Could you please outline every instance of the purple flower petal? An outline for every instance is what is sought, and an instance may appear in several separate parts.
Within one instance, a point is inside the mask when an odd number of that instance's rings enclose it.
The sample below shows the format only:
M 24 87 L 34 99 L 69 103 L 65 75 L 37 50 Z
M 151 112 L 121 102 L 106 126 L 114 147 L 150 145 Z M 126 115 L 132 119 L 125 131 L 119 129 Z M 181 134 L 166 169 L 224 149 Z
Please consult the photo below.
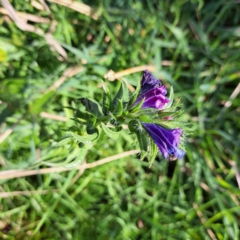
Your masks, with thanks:
M 154 88 L 157 88 L 162 86 L 162 83 L 158 80 L 153 77 L 151 73 L 147 70 L 145 70 L 143 74 L 143 77 L 141 83 L 141 88 L 140 95 L 142 95 L 149 91 L 150 90 Z
M 164 96 L 166 95 L 167 91 L 165 86 L 161 86 L 161 87 L 154 88 L 150 90 L 144 94 L 140 95 L 142 97 L 150 97 L 154 95 L 160 95 L 160 94 Z
M 157 96 L 153 96 L 148 98 L 147 97 L 142 106 L 142 108 L 155 108 L 160 110 L 163 109 L 164 105 L 169 102 L 169 99 L 162 95 L 155 95 Z
M 153 77 L 149 71 L 145 70 L 143 76 L 141 84 L 141 89 L 140 93 L 138 97 L 133 105 L 135 105 L 140 102 L 144 97 L 145 99 L 145 100 L 142 106 L 142 108 L 155 108 L 160 110 L 163 109 L 164 105 L 169 102 L 169 99 L 165 96 L 167 93 L 166 87 L 162 85 L 162 83 Z
M 158 147 L 161 152 L 166 159 L 173 158 L 178 157 L 176 158 L 181 158 L 185 155 L 185 151 L 181 150 L 183 149 L 178 148 L 179 142 L 180 144 L 180 139 L 182 132 L 183 131 L 179 128 L 175 129 L 168 129 L 164 128 L 159 125 L 151 123 L 142 123 L 142 124 L 150 136 Z

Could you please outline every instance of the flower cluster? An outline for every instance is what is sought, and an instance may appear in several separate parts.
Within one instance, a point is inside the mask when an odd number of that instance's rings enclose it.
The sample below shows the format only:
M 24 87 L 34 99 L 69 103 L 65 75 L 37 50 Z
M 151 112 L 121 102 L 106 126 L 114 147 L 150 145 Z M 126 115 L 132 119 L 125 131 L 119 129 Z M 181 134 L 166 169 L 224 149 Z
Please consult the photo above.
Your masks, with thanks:
M 80 143 L 81 148 L 89 149 L 98 139 L 102 130 L 107 136 L 115 141 L 117 140 L 122 130 L 122 125 L 127 123 L 130 132 L 136 134 L 141 152 L 142 160 L 146 155 L 151 165 L 159 151 L 160 151 L 165 159 L 174 160 L 182 158 L 185 154 L 183 141 L 190 126 L 182 119 L 179 121 L 182 112 L 181 107 L 178 101 L 173 101 L 173 91 L 172 87 L 167 95 L 167 89 L 160 81 L 154 78 L 150 72 L 146 70 L 143 74 L 143 77 L 134 94 L 133 93 L 130 97 L 127 86 L 123 81 L 114 97 L 111 94 L 107 86 L 103 83 L 104 92 L 102 104 L 93 100 L 86 98 L 81 98 L 81 104 L 85 106 L 75 109 L 75 114 L 73 119 L 77 125 L 71 127 L 70 131 L 70 135 L 76 143 Z M 84 134 L 84 128 L 87 134 Z M 179 126 L 181 122 L 181 129 Z
M 185 151 L 179 148 L 181 137 L 184 131 L 180 128 L 169 129 L 160 125 L 162 122 L 156 123 L 151 123 L 141 122 L 143 127 L 155 143 L 165 159 L 174 160 L 181 158 L 185 155 Z M 151 108 L 155 109 L 159 111 L 164 110 L 164 106 L 171 101 L 166 97 L 167 92 L 166 87 L 158 80 L 153 77 L 149 71 L 145 70 L 143 76 L 141 83 L 141 87 L 140 92 L 133 106 L 143 100 L 141 108 Z M 172 116 L 166 116 L 164 120 L 170 120 Z

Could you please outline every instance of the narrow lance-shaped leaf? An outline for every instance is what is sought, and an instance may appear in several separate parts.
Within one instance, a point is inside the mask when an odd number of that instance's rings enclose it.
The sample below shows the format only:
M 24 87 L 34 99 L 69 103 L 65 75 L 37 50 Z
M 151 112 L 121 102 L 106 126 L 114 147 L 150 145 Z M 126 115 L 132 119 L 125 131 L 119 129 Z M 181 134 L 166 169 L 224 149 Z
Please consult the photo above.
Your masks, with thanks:
M 115 110 L 113 112 L 114 115 L 117 116 L 117 117 L 122 115 L 123 111 L 123 105 L 122 101 L 118 100 L 116 107 L 115 105 Z
M 169 97 L 169 102 L 165 104 L 163 109 L 167 109 L 171 107 L 173 103 L 174 97 L 174 93 L 173 88 L 171 85 Z
M 148 152 L 147 153 L 148 147 L 148 138 L 145 136 L 146 135 L 140 132 L 139 132 L 137 133 L 136 133 L 139 144 L 139 145 L 141 152 L 141 160 L 143 160 L 146 156 Z
M 125 82 L 121 82 L 121 86 L 120 87 L 111 104 L 111 108 L 110 109 L 112 113 L 115 109 L 118 103 L 118 101 L 122 101 L 122 102 L 126 101 L 127 103 L 128 99 L 128 90 L 126 85 Z
M 123 95 L 123 85 L 121 82 L 121 85 L 111 104 L 110 111 L 113 112 L 115 110 L 116 106 L 118 103 L 118 101 L 122 101 Z
M 129 100 L 129 93 L 127 85 L 125 81 L 123 79 L 122 84 L 123 94 L 122 98 L 123 104 L 124 106 L 128 104 Z
M 84 106 L 85 106 L 87 111 L 91 113 L 97 117 L 99 117 L 103 116 L 102 109 L 101 107 L 96 101 L 88 99 L 89 98 L 82 98 L 81 101 Z
M 130 109 L 129 112 L 134 113 L 134 112 L 138 112 L 141 108 L 145 100 L 145 98 L 143 98 L 143 99 Z
M 45 104 L 47 104 L 48 101 L 49 103 L 50 98 L 56 93 L 54 92 L 56 91 L 52 90 L 46 93 L 42 96 L 34 100 L 29 107 L 30 112 L 35 113 L 33 114 L 37 114 L 41 112 Z
M 117 133 L 118 132 L 122 130 L 121 122 L 118 120 L 122 120 L 121 119 L 117 119 L 116 116 L 114 116 L 110 111 L 109 116 L 111 117 L 110 120 L 110 125 L 111 123 L 114 127 L 115 125 L 115 129 Z
M 70 144 L 74 142 L 70 135 L 67 135 L 69 136 L 64 136 L 66 137 L 62 138 L 62 140 L 60 140 L 57 144 L 57 146 L 65 146 L 63 145 L 67 146 L 65 145 Z
M 107 115 L 110 109 L 111 102 L 111 98 L 109 94 L 105 93 L 104 92 L 102 103 L 102 110 L 104 115 Z
M 100 134 L 96 133 L 91 135 L 86 135 L 82 136 L 74 133 L 73 132 L 69 132 L 69 133 L 73 138 L 79 142 L 81 142 L 85 144 L 89 144 L 89 142 L 91 142 L 97 139 L 99 135 Z
M 97 140 L 99 136 L 99 133 L 95 133 L 90 135 L 86 135 L 82 136 L 74 133 L 73 132 L 69 132 L 69 133 L 73 138 L 75 140 L 78 142 L 83 143 L 84 148 L 89 149 L 90 149 Z
M 149 157 L 148 162 L 149 160 L 150 166 L 149 166 L 150 168 L 152 164 L 156 157 L 158 152 L 158 148 L 157 146 L 151 138 L 150 137 L 150 142 L 149 153 Z
M 101 123 L 102 128 L 106 135 L 114 140 L 117 140 L 119 136 L 120 132 L 120 131 L 117 132 L 113 131 L 107 127 L 104 123 Z
M 137 98 L 139 94 L 141 86 L 139 81 L 136 89 L 134 93 L 130 98 L 129 102 L 128 103 L 128 108 L 129 108 L 133 105 Z
M 71 162 L 64 166 L 66 168 L 72 168 L 76 167 L 76 166 L 81 164 L 84 160 L 85 157 L 87 153 L 87 148 L 84 147 L 86 146 L 81 146 L 80 148 L 79 146 L 78 156 Z
M 145 114 L 141 114 L 139 117 L 139 120 L 145 122 L 153 122 L 153 119 L 149 117 L 149 116 Z
M 95 125 L 96 121 L 96 117 L 92 114 L 88 112 L 82 112 L 84 111 L 77 110 L 75 113 L 75 118 L 73 118 L 71 119 L 75 121 L 79 120 L 81 124 L 82 120 L 83 120 L 83 123 L 85 123 L 89 125 Z
M 102 81 L 102 83 L 104 91 L 102 103 L 102 111 L 104 115 L 107 115 L 110 109 L 111 101 L 111 96 L 108 88 L 106 84 Z
M 148 147 L 148 139 L 144 133 L 144 129 L 142 127 L 141 123 L 137 120 L 133 120 L 129 122 L 128 127 L 129 125 L 129 130 L 137 135 L 137 140 L 138 138 L 139 145 L 141 152 L 141 160 L 147 155 Z

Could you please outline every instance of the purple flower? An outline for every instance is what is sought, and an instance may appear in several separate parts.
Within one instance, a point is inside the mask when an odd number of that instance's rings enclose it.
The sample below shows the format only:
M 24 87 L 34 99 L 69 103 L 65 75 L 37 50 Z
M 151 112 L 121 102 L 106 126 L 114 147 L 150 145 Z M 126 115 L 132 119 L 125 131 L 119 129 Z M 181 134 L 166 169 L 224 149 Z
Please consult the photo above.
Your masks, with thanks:
M 178 148 L 178 146 L 180 142 L 180 138 L 182 133 L 182 129 L 179 128 L 175 129 L 167 129 L 156 124 L 150 123 L 142 123 L 142 124 L 159 149 L 163 155 L 166 159 L 174 160 L 178 158 L 182 158 L 185 154 L 186 153 L 182 149 Z
M 143 103 L 142 108 L 155 108 L 160 110 L 163 109 L 164 105 L 169 102 L 169 99 L 165 96 L 167 93 L 166 87 L 162 85 L 162 83 L 153 77 L 149 71 L 145 69 L 141 83 L 141 88 L 140 93 L 134 104 L 135 105 L 140 102 L 144 97 L 145 99 Z

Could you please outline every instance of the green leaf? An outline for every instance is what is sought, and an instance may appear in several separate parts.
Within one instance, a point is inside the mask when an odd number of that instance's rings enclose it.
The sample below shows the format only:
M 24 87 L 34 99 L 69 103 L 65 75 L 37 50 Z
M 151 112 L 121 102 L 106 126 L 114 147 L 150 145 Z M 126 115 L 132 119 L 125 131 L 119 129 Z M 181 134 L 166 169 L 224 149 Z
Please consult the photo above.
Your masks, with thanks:
M 174 97 L 174 91 L 172 85 L 170 89 L 169 99 L 170 101 L 166 104 L 165 105 L 163 109 L 167 109 L 171 107 L 173 103 Z
M 109 111 L 111 103 L 111 96 L 108 88 L 104 81 L 102 81 L 102 84 L 104 92 L 103 96 L 102 105 L 102 110 L 104 115 L 107 115 Z
M 109 115 L 111 118 L 109 120 L 110 124 L 114 125 L 115 127 L 115 129 L 117 132 L 122 130 L 121 122 L 122 123 L 125 121 L 121 119 L 117 119 L 116 116 L 114 116 L 110 111 Z
M 8 117 L 12 115 L 14 112 L 15 111 L 8 106 L 4 108 L 0 113 L 0 124 L 4 123 Z
M 159 111 L 158 114 L 158 116 L 154 118 L 157 119 L 160 121 L 163 121 L 160 119 L 167 120 L 173 120 L 177 118 L 179 119 L 180 117 L 184 112 L 184 111 L 182 108 L 181 110 L 173 112 L 163 112 Z M 168 119 L 166 118 L 169 117 Z
M 88 99 L 89 98 L 82 98 L 81 101 L 86 108 L 86 110 L 97 117 L 99 117 L 103 116 L 102 109 L 101 107 L 96 101 Z
M 124 104 L 125 103 L 128 103 L 129 101 L 129 93 L 126 82 L 123 80 L 122 83 L 123 95 L 122 99 Z
M 103 80 L 101 80 L 104 92 L 107 93 L 109 93 L 110 92 L 106 84 Z
M 146 157 L 148 149 L 148 138 L 146 136 L 145 131 L 142 126 L 141 122 L 139 120 L 133 119 L 135 120 L 131 120 L 128 125 L 130 132 L 135 133 L 137 136 L 137 140 L 138 138 L 139 145 L 141 152 L 141 158 L 142 160 L 145 156 Z
M 130 113 L 134 113 L 140 110 L 145 100 L 145 98 L 143 98 L 143 99 L 129 110 Z
M 99 135 L 100 134 L 96 133 L 90 135 L 86 135 L 82 136 L 74 133 L 73 132 L 69 132 L 69 133 L 74 139 L 75 140 L 78 142 L 83 143 L 85 148 L 88 149 L 92 147 L 94 143 L 98 139 Z
M 72 142 L 70 141 L 73 141 L 70 136 L 65 136 L 62 140 L 57 143 L 58 146 L 65 146 L 70 143 Z
M 123 105 L 122 101 L 118 100 L 118 102 L 113 112 L 114 115 L 117 116 L 117 117 L 122 115 L 123 111 Z
M 123 82 L 125 81 L 121 82 L 121 86 L 120 86 L 119 90 L 113 100 L 111 106 L 111 112 L 115 112 L 114 111 L 119 102 L 120 100 L 122 103 L 122 105 L 127 105 L 127 104 L 129 100 L 129 93 L 125 82 Z
M 88 144 L 89 141 L 94 141 L 98 136 L 98 134 L 97 133 L 90 135 L 83 135 L 85 136 L 80 135 L 70 132 L 69 133 L 73 138 L 79 142 L 81 142 L 85 144 Z
M 140 149 L 140 156 L 141 156 L 140 160 L 143 161 L 144 159 L 148 154 L 149 153 L 145 151 Z
M 112 112 L 114 111 L 117 104 L 119 100 L 122 100 L 123 94 L 123 88 L 122 83 L 121 85 L 111 104 L 110 111 Z
M 103 130 L 106 134 L 106 135 L 114 140 L 117 140 L 119 136 L 120 132 L 120 131 L 117 132 L 113 131 L 107 127 L 104 123 L 101 123 L 102 128 Z
M 102 106 L 102 110 L 104 115 L 107 115 L 110 108 L 111 102 L 111 97 L 109 93 L 104 93 L 103 95 Z
M 79 147 L 78 153 L 78 157 L 76 158 L 71 162 L 64 166 L 64 167 L 68 168 L 72 168 L 76 167 L 76 166 L 81 164 L 84 160 L 85 157 L 87 153 L 87 148 L 85 146 Z
M 70 131 L 76 132 L 80 132 L 82 129 L 82 125 L 78 126 L 74 125 L 72 126 L 71 126 L 67 129 Z M 81 124 L 85 124 L 81 122 L 76 119 L 72 119 L 72 120 L 77 122 Z
M 44 110 L 43 109 L 44 105 L 49 102 L 50 98 L 55 94 L 55 90 L 52 90 L 48 92 L 42 96 L 34 100 L 29 107 L 30 111 L 31 112 L 35 114 L 39 114 L 39 113 Z
M 86 124 L 87 123 L 89 125 L 95 125 L 96 121 L 96 117 L 92 114 L 91 113 L 78 110 L 77 110 L 75 114 L 75 117 L 78 119 L 70 118 L 73 120 L 79 120 L 81 124 L 83 122 L 80 120 L 84 120 Z
M 143 122 L 150 123 L 154 122 L 152 121 L 154 120 L 147 115 L 143 114 L 139 116 L 138 119 Z
M 141 151 L 143 151 L 147 152 L 148 148 L 148 140 L 146 136 L 142 131 L 139 131 L 136 133 L 139 144 Z
M 148 139 L 144 133 L 142 129 L 141 131 L 137 131 L 136 133 L 139 144 L 139 145 L 141 152 L 141 160 L 142 160 L 147 156 L 148 152 Z
M 133 105 L 137 98 L 139 94 L 141 86 L 140 83 L 140 81 L 139 81 L 136 89 L 132 96 L 131 96 L 129 101 L 128 104 L 128 108 L 131 108 L 132 104 Z
M 149 157 L 149 161 L 150 165 L 149 167 L 151 167 L 152 164 L 156 157 L 158 152 L 158 148 L 157 146 L 151 138 L 150 139 Z
M 98 129 L 94 126 L 90 126 L 88 125 L 86 129 L 87 133 L 90 135 L 97 133 L 98 133 Z

